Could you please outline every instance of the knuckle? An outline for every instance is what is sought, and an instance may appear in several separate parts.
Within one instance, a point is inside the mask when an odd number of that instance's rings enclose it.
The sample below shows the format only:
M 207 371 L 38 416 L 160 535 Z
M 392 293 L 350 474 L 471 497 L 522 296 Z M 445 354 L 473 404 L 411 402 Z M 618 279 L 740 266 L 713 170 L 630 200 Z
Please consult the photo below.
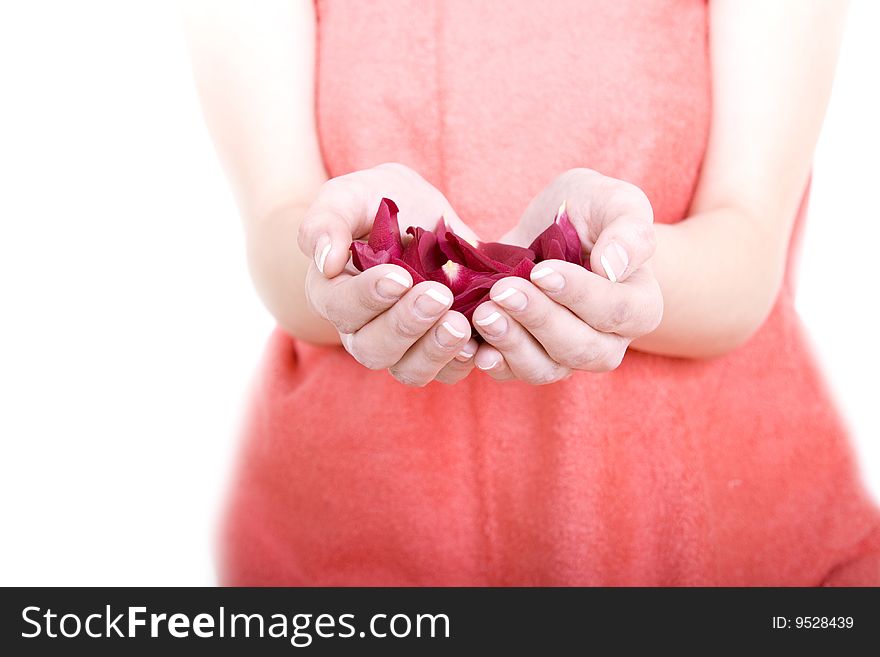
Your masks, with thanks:
M 534 310 L 526 310 L 520 317 L 520 322 L 524 325 L 531 329 L 540 330 L 546 328 L 551 322 L 551 312 L 547 309 L 536 309 Z
M 657 240 L 656 235 L 656 231 L 651 223 L 646 223 L 638 226 L 636 230 L 636 239 L 647 248 L 649 252 L 653 252 L 656 248 Z
M 595 344 L 589 342 L 581 345 L 562 360 L 570 367 L 578 370 L 595 371 L 598 363 L 602 357 L 602 353 Z
M 596 368 L 592 371 L 599 372 L 609 372 L 615 370 L 622 362 L 625 352 L 625 348 L 616 348 L 607 351 L 596 363 Z
M 570 308 L 580 308 L 588 305 L 589 299 L 584 286 L 580 285 L 566 285 L 562 292 L 557 294 L 557 300 Z
M 382 299 L 372 290 L 367 290 L 361 295 L 360 302 L 364 309 L 372 313 L 378 313 L 382 312 L 388 308 L 389 302 Z
M 450 353 L 449 353 L 453 348 L 448 348 L 437 345 L 436 347 L 425 349 L 423 354 L 426 361 L 432 365 L 437 365 L 441 366 L 449 362 L 452 357 Z
M 596 329 L 603 332 L 610 333 L 617 331 L 621 327 L 632 321 L 635 313 L 632 305 L 628 300 L 621 299 L 612 302 L 606 313 L 601 319 L 597 321 Z
M 555 363 L 551 366 L 545 367 L 531 373 L 528 379 L 528 383 L 535 385 L 548 385 L 559 381 L 566 377 L 568 369 L 560 364 Z
M 429 381 L 423 377 L 401 368 L 401 369 L 392 367 L 387 369 L 394 379 L 403 384 L 409 387 L 424 387 Z
M 368 369 L 376 371 L 380 370 L 387 369 L 387 363 L 382 360 L 370 355 L 358 354 L 353 354 L 358 362 Z
M 361 327 L 349 317 L 337 317 L 330 313 L 328 319 L 340 333 L 344 333 L 348 334 L 353 333 Z
M 346 349 L 358 363 L 371 370 L 381 370 L 389 368 L 389 364 L 375 354 L 371 353 L 368 349 L 364 349 L 361 345 L 356 344 L 354 339 L 351 339 Z
M 468 368 L 454 361 L 442 369 L 434 379 L 446 385 L 452 385 L 462 380 L 468 373 Z
M 417 322 L 419 321 L 407 317 L 400 313 L 394 313 L 393 316 L 391 330 L 393 334 L 400 338 L 411 340 L 417 339 L 423 335 L 425 331 L 424 327 Z

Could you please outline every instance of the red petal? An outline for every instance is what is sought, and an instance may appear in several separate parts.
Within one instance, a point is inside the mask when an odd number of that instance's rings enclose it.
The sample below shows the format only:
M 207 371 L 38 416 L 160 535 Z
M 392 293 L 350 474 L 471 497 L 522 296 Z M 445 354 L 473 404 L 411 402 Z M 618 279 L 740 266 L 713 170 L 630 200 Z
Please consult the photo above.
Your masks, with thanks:
M 480 304 L 489 299 L 489 292 L 496 281 L 505 276 L 501 274 L 496 274 L 491 276 L 479 276 L 473 279 L 469 287 L 454 297 L 452 309 L 462 313 L 470 322 L 474 311 Z
M 529 250 L 507 245 L 502 245 L 495 243 L 486 251 L 487 244 L 481 244 L 476 247 L 451 232 L 446 232 L 448 255 L 449 259 L 475 271 L 488 273 L 509 272 L 515 265 L 494 259 L 489 253 L 499 255 L 513 261 L 518 257 L 527 255 Z
M 534 261 L 527 259 L 523 259 L 510 273 L 511 276 L 516 276 L 524 278 L 528 280 L 530 279 L 530 274 L 535 265 Z
M 391 255 L 387 250 L 376 251 L 367 243 L 356 241 L 351 244 L 350 249 L 352 253 L 352 262 L 358 270 L 363 271 L 374 266 L 390 262 Z
M 389 263 L 399 266 L 407 270 L 413 278 L 413 286 L 428 279 L 405 262 L 398 258 L 392 257 L 389 261 Z
M 584 265 L 584 255 L 579 235 L 570 220 L 567 212 L 563 206 L 557 215 L 554 222 L 537 237 L 529 247 L 536 253 L 535 262 L 548 259 L 562 259 L 580 265 Z
M 524 259 L 534 261 L 535 255 L 534 251 L 523 247 L 496 242 L 480 243 L 478 249 L 494 261 L 513 267 L 517 265 Z
M 583 250 L 580 238 L 568 215 L 567 211 L 564 207 L 558 214 L 555 222 L 559 227 L 564 243 L 565 259 L 576 264 L 583 264 Z
M 406 232 L 414 237 L 405 248 L 401 259 L 420 271 L 430 272 L 439 269 L 446 263 L 447 259 L 439 247 L 435 233 L 419 227 L 409 227 Z
M 400 257 L 403 251 L 401 236 L 397 216 L 399 211 L 397 205 L 389 199 L 383 198 L 380 202 L 378 210 L 373 222 L 368 242 L 374 251 L 387 251 L 395 257 Z
M 475 279 L 485 276 L 485 273 L 475 271 L 457 263 L 450 261 L 440 271 L 443 275 L 443 281 L 455 295 L 465 292 L 473 287 Z

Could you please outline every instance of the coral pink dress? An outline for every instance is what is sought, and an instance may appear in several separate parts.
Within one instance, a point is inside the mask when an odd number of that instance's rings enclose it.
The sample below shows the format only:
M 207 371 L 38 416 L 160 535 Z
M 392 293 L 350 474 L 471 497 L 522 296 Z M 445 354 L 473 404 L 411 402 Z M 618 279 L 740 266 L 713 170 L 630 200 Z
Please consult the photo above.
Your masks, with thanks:
M 279 330 L 271 337 L 256 388 L 227 520 L 222 531 L 221 581 L 237 585 L 746 585 L 880 584 L 880 523 L 860 484 L 844 428 L 816 369 L 795 311 L 791 271 L 768 321 L 746 345 L 719 359 L 697 361 L 629 352 L 618 370 L 605 374 L 578 373 L 563 382 L 543 387 L 495 382 L 477 370 L 459 385 L 412 389 L 359 365 L 340 348 L 319 348 L 296 342 Z M 318 1 L 317 113 L 325 163 L 332 176 L 395 160 L 413 167 L 445 193 L 462 218 L 486 239 L 496 239 L 516 221 L 528 203 L 556 174 L 583 165 L 639 185 L 652 200 L 657 222 L 674 223 L 684 218 L 697 182 L 711 118 L 706 3 L 702 0 L 580 0 L 545 2 L 386 0 L 380 3 Z

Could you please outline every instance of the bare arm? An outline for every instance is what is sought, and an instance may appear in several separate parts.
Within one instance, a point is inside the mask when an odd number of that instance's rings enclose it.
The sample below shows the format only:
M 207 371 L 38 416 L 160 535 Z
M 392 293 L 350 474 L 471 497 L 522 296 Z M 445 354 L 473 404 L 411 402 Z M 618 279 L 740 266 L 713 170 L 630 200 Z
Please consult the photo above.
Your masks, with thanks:
M 689 218 L 677 225 L 656 225 L 658 246 L 652 263 L 664 295 L 665 309 L 662 323 L 655 332 L 633 343 L 635 349 L 690 358 L 719 355 L 741 344 L 764 322 L 780 290 L 794 217 L 810 171 L 811 160 L 829 98 L 846 9 L 844 0 L 712 0 L 710 9 L 713 92 L 713 121 L 705 162 Z
M 361 364 L 372 369 L 386 369 L 402 383 L 421 386 L 435 380 L 453 384 L 470 373 L 476 348 L 466 317 L 449 309 L 453 299 L 449 289 L 431 280 L 415 284 L 407 270 L 389 263 L 355 276 L 345 271 L 351 240 L 368 234 L 383 195 L 395 199 L 411 224 L 434 223 L 441 215 L 463 234 L 469 234 L 442 193 L 405 165 L 385 164 L 328 180 L 318 144 L 314 88 L 316 24 L 312 0 L 185 0 L 183 8 L 193 67 L 209 128 L 235 190 L 245 228 L 251 274 L 262 300 L 284 330 L 301 341 L 342 346 Z
M 327 176 L 318 145 L 314 108 L 315 18 L 312 0 L 266 0 L 254 3 L 243 0 L 186 0 L 181 3 L 194 72 L 208 126 L 237 198 L 245 230 L 251 274 L 262 300 L 284 329 L 300 338 L 321 343 L 339 343 L 338 335 L 331 325 L 309 310 L 305 295 L 305 280 L 310 261 L 297 247 L 297 234 L 300 222 Z
M 476 365 L 498 380 L 516 378 L 532 383 L 556 382 L 575 370 L 604 371 L 617 367 L 628 347 L 666 355 L 696 358 L 720 355 L 740 345 L 764 322 L 778 295 L 783 278 L 793 220 L 803 192 L 830 91 L 845 12 L 845 2 L 832 0 L 712 0 L 710 9 L 713 94 L 712 126 L 706 156 L 689 218 L 677 224 L 652 227 L 653 214 L 648 200 L 637 187 L 587 169 L 572 169 L 561 174 L 533 200 L 509 238 L 526 245 L 561 201 L 590 251 L 591 271 L 564 261 L 544 261 L 532 271 L 531 282 L 513 278 L 498 282 L 490 292 L 491 300 L 474 310 L 474 323 L 485 340 L 475 357 Z

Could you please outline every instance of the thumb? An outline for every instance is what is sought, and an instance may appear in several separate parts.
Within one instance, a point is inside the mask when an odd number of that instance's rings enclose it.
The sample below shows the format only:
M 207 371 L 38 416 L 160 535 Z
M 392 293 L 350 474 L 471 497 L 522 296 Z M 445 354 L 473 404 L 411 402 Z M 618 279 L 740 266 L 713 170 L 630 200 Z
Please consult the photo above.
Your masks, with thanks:
M 590 254 L 590 263 L 592 271 L 605 276 L 612 282 L 622 281 L 654 255 L 656 240 L 653 224 L 653 212 L 650 202 L 640 189 L 622 181 L 613 181 L 617 184 L 605 186 L 605 197 L 597 204 L 600 209 L 599 224 L 601 228 Z
M 342 272 L 349 260 L 349 248 L 353 238 L 351 226 L 341 214 L 326 208 L 322 208 L 308 211 L 301 223 L 298 234 L 298 246 L 306 256 L 312 258 L 321 274 L 328 278 L 333 278 Z
M 622 216 L 610 223 L 602 230 L 590 254 L 590 264 L 592 271 L 605 276 L 612 282 L 623 281 L 634 271 L 644 264 L 653 254 L 656 247 L 656 239 L 653 228 L 653 224 L 642 217 Z

